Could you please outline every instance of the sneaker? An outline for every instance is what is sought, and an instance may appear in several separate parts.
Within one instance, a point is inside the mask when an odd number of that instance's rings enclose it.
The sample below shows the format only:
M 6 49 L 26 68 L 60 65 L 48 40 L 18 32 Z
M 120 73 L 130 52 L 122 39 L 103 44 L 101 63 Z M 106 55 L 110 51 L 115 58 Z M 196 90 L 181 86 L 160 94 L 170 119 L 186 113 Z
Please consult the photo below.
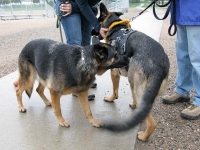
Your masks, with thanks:
M 90 88 L 96 88 L 97 87 L 97 83 L 93 83 Z
M 93 94 L 89 94 L 88 96 L 88 100 L 91 101 L 95 99 L 95 95 Z M 74 97 L 78 97 L 76 94 L 72 93 L 72 94 Z
M 178 102 L 189 102 L 190 101 L 190 97 L 186 97 L 182 96 L 179 94 L 174 92 L 172 95 L 167 95 L 162 97 L 162 102 L 165 104 L 174 104 Z
M 199 118 L 200 118 L 200 106 L 197 106 L 193 104 L 190 105 L 190 106 L 185 109 L 181 112 L 181 117 L 182 117 L 189 120 L 195 120 Z

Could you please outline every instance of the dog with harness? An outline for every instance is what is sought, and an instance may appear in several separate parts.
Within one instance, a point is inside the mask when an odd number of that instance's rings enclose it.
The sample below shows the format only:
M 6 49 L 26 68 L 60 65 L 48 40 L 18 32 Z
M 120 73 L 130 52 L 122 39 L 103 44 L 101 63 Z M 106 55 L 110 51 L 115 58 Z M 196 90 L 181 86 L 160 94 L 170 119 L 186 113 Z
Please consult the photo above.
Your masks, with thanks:
M 127 120 L 104 122 L 105 124 L 104 128 L 116 132 L 129 130 L 145 120 L 147 127 L 145 131 L 138 132 L 138 140 L 146 141 L 149 137 L 154 131 L 157 126 L 157 124 L 150 111 L 157 96 L 162 95 L 167 85 L 168 79 L 169 69 L 170 65 L 168 57 L 165 52 L 162 46 L 156 41 L 150 37 L 143 33 L 132 29 L 131 28 L 128 20 L 124 20 L 120 19 L 122 12 L 109 12 L 102 2 L 100 5 L 100 15 L 98 19 L 100 22 L 102 27 L 108 28 L 108 31 L 104 40 L 109 44 L 113 45 L 118 53 L 127 56 L 130 60 L 129 65 L 119 68 L 115 68 L 111 69 L 111 77 L 113 85 L 113 90 L 112 95 L 104 97 L 104 101 L 111 102 L 118 98 L 119 81 L 121 75 L 127 77 L 130 84 L 132 95 L 133 101 L 128 105 L 132 108 L 136 108 L 132 117 Z

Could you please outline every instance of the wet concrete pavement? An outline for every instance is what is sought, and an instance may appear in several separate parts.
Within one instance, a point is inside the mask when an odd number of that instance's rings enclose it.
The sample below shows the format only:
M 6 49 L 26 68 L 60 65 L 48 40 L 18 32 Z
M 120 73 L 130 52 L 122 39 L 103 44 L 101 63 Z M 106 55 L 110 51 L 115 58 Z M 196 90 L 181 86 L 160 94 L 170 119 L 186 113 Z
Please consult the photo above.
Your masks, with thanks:
M 70 95 L 64 96 L 61 99 L 61 105 L 63 117 L 70 123 L 70 127 L 67 128 L 59 126 L 53 112 L 52 108 L 45 105 L 39 96 L 35 91 L 35 86 L 31 98 L 29 99 L 25 92 L 23 95 L 23 101 L 24 105 L 27 109 L 27 113 L 19 113 L 18 110 L 14 87 L 12 83 L 17 77 L 17 72 L 14 72 L 0 79 L 0 150 L 56 150 L 54 149 L 62 150 L 133 150 L 135 146 L 135 143 L 139 126 L 126 132 L 118 133 L 114 133 L 93 127 L 85 117 L 79 101 L 78 99 Z M 89 102 L 94 118 L 95 118 L 101 121 L 117 118 L 122 120 L 128 118 L 133 111 L 129 106 L 132 100 L 129 85 L 127 78 L 123 77 L 120 78 L 119 98 L 113 103 L 108 103 L 103 101 L 104 96 L 112 93 L 112 85 L 109 70 L 104 75 L 98 76 L 96 81 L 98 85 L 96 89 L 91 89 L 90 92 L 95 94 L 96 96 L 95 100 Z M 143 32 L 155 39 L 158 41 L 162 25 L 162 21 L 159 21 L 154 18 L 151 9 L 149 11 L 143 14 L 132 22 L 131 23 L 132 28 Z M 49 99 L 50 98 L 48 90 L 46 89 L 45 93 Z M 131 12 L 127 12 L 132 16 L 135 16 Z

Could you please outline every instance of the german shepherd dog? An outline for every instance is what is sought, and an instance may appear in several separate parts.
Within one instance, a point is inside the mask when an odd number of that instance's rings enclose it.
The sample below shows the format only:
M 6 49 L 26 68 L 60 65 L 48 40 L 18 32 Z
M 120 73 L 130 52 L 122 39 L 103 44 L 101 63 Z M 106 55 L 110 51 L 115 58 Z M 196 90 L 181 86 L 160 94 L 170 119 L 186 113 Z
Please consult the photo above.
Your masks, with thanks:
M 157 126 L 157 124 L 150 112 L 153 104 L 156 97 L 162 94 L 165 89 L 167 85 L 169 70 L 170 65 L 168 57 L 164 51 L 162 46 L 156 41 L 150 37 L 138 31 L 132 30 L 128 24 L 126 20 L 125 22 L 118 17 L 123 14 L 120 12 L 109 12 L 102 2 L 100 5 L 100 15 L 98 19 L 102 27 L 109 28 L 105 39 L 106 43 L 114 45 L 118 49 L 120 45 L 116 43 L 117 39 L 119 41 L 118 33 L 122 31 L 125 35 L 127 31 L 131 30 L 133 31 L 129 34 L 123 47 L 125 47 L 123 55 L 127 56 L 130 60 L 130 64 L 126 67 L 118 68 L 111 69 L 111 77 L 113 85 L 113 92 L 111 96 L 106 96 L 104 100 L 110 102 L 111 102 L 118 98 L 118 92 L 120 75 L 127 77 L 129 81 L 132 94 L 133 102 L 129 106 L 133 108 L 137 107 L 134 114 L 129 120 L 125 121 L 116 122 L 116 121 L 107 122 L 103 128 L 114 131 L 124 131 L 134 127 L 140 123 L 145 119 L 147 128 L 144 132 L 138 132 L 138 140 L 146 141 L 153 132 Z M 121 50 L 116 50 L 120 53 L 121 53 Z
M 100 43 L 88 46 L 83 47 L 79 46 L 74 46 L 65 44 L 48 39 L 38 39 L 31 41 L 24 47 L 19 56 L 18 65 L 19 76 L 18 81 L 18 85 L 16 89 L 16 93 L 18 104 L 18 108 L 20 112 L 24 113 L 26 110 L 22 102 L 22 94 L 25 90 L 29 97 L 31 96 L 35 79 L 38 79 L 39 84 L 36 90 L 44 102 L 48 106 L 52 105 L 55 115 L 60 126 L 69 127 L 69 123 L 64 119 L 61 112 L 60 103 L 60 99 L 62 95 L 67 94 L 75 93 L 77 94 L 83 108 L 86 117 L 93 126 L 98 127 L 104 125 L 99 121 L 93 118 L 88 101 L 88 90 L 95 79 L 95 74 L 101 75 L 107 70 L 113 67 L 121 67 L 128 64 L 130 62 L 126 57 L 118 55 L 117 53 L 111 45 L 104 43 Z M 45 86 L 50 90 L 51 101 L 48 100 L 44 94 Z

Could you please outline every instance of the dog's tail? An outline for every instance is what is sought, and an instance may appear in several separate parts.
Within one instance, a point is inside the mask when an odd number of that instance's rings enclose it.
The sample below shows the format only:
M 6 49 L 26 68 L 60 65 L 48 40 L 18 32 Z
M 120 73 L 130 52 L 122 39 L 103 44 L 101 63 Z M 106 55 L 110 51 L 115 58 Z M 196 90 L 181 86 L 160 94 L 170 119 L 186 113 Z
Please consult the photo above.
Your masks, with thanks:
M 104 122 L 104 126 L 102 128 L 112 131 L 116 132 L 125 131 L 130 129 L 133 128 L 144 120 L 150 111 L 153 105 L 155 99 L 158 94 L 160 88 L 163 80 L 163 77 L 161 76 L 152 76 L 148 78 L 147 84 L 142 97 L 134 113 L 128 120 L 119 122 L 115 121 L 108 122 Z
M 23 58 L 19 58 L 18 66 L 19 74 L 18 83 L 18 87 L 17 87 L 22 93 L 25 89 L 26 94 L 29 96 L 30 99 L 32 92 L 34 83 L 36 75 L 35 72 L 36 72 L 35 69 L 30 62 Z

